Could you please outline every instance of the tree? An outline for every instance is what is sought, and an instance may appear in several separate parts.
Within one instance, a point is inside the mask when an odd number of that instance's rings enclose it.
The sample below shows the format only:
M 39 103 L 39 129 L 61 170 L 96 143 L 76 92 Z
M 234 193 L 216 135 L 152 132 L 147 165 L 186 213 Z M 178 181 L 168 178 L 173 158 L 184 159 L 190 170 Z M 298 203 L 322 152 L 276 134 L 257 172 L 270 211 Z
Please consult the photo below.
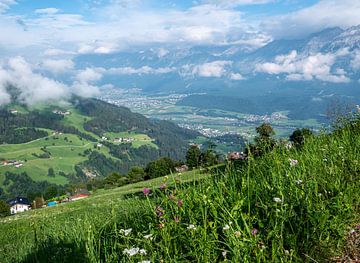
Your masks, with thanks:
M 200 166 L 201 162 L 201 151 L 198 145 L 192 145 L 188 150 L 186 154 L 186 163 L 190 169 L 194 168 L 198 168 Z
M 129 180 L 133 183 L 136 182 L 143 181 L 145 177 L 145 173 L 144 169 L 138 166 L 133 166 L 135 167 L 132 167 L 128 174 L 128 176 Z
M 175 164 L 173 160 L 167 157 L 164 157 L 149 163 L 146 167 L 145 169 L 146 175 L 145 179 L 150 179 L 159 177 L 167 175 L 175 170 Z
M 46 188 L 44 192 L 44 198 L 47 200 L 51 199 L 58 196 L 58 188 L 55 186 L 50 186 Z
M 306 138 L 308 138 L 313 135 L 313 134 L 311 130 L 306 128 L 301 128 L 303 129 L 297 129 L 290 135 L 289 139 L 298 147 L 302 146 L 305 142 Z
M 276 144 L 276 140 L 272 137 L 276 134 L 270 124 L 264 123 L 255 129 L 258 135 L 254 138 L 255 144 L 251 144 L 246 148 L 245 153 L 248 155 L 250 151 L 252 155 L 256 157 L 261 156 L 267 152 L 271 151 L 275 146 Z
M 218 156 L 212 149 L 208 149 L 202 153 L 201 156 L 201 165 L 207 167 L 215 165 L 219 163 Z
M 9 215 L 10 215 L 10 206 L 5 202 L 1 200 L 0 201 L 0 217 L 5 217 Z

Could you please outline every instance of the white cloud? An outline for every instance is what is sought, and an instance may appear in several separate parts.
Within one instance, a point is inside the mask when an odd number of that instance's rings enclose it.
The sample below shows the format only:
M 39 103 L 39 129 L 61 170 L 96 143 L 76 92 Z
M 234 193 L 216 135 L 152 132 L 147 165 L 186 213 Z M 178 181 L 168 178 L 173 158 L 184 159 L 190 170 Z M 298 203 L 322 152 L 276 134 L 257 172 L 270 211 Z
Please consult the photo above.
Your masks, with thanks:
M 0 13 L 1 13 L 9 9 L 11 5 L 13 5 L 17 3 L 15 0 L 0 0 Z
M 245 78 L 239 73 L 231 73 L 230 75 L 230 79 L 233 80 L 237 81 L 240 80 L 244 80 Z
M 98 93 L 98 88 L 90 84 L 91 83 L 100 80 L 102 75 L 95 70 L 89 68 L 79 72 L 73 84 L 68 85 L 47 77 L 35 71 L 36 68 L 30 64 L 22 57 L 12 57 L 2 66 L 0 66 L 0 105 L 9 103 L 11 98 L 9 91 L 9 89 L 16 89 L 19 94 L 17 100 L 23 103 L 30 105 L 42 102 L 47 102 L 52 101 L 56 102 L 67 99 L 72 94 L 76 94 L 82 96 L 90 97 Z
M 55 14 L 59 12 L 59 9 L 55 8 L 46 8 L 42 9 L 36 9 L 35 12 L 37 14 L 47 15 L 51 15 Z
M 102 72 L 105 70 L 101 68 L 86 68 L 86 69 L 79 71 L 76 76 L 76 80 L 81 83 L 93 83 L 100 80 L 103 76 Z
M 158 74 L 165 74 L 173 72 L 177 69 L 175 68 L 166 67 L 162 68 L 153 68 L 148 66 L 144 66 L 139 68 L 127 67 L 111 68 L 105 71 L 109 74 L 128 75 L 132 75 L 136 74 L 139 75 Z
M 353 60 L 351 62 L 351 67 L 355 70 L 360 70 L 360 51 L 357 51 L 354 56 Z
M 344 70 L 339 68 L 332 72 L 332 67 L 335 63 L 337 58 L 348 54 L 348 50 L 341 50 L 336 53 L 329 53 L 325 54 L 319 53 L 305 57 L 299 55 L 296 51 L 292 51 L 287 55 L 281 55 L 276 57 L 274 62 L 269 62 L 256 65 L 256 71 L 263 72 L 270 74 L 285 74 L 287 80 L 297 81 L 304 80 L 311 80 L 315 79 L 328 82 L 340 83 L 349 82 L 350 80 L 346 75 Z
M 0 69 L 0 89 L 5 97 L 5 101 L 2 100 L 2 103 L 7 103 L 9 96 L 6 91 L 7 88 L 16 88 L 19 92 L 18 100 L 27 104 L 32 104 L 44 101 L 61 99 L 66 97 L 69 91 L 66 86 L 66 85 L 33 72 L 31 65 L 26 62 L 24 58 L 20 57 L 10 58 L 6 68 Z
M 273 36 L 276 38 L 297 38 L 308 35 L 308 34 L 318 32 L 324 29 L 332 27 L 339 27 L 346 28 L 360 24 L 360 1 L 354 0 L 321 0 L 317 3 L 309 7 L 284 15 L 272 17 L 264 21 L 262 27 Z
M 242 5 L 250 5 L 263 4 L 275 1 L 273 0 L 203 0 L 202 2 L 204 3 L 211 4 L 228 7 L 232 7 Z
M 212 61 L 214 62 L 205 63 L 201 65 L 194 66 L 192 70 L 192 75 L 197 75 L 201 77 L 214 77 L 219 78 L 224 76 L 227 72 L 226 67 L 231 66 L 233 62 L 229 61 Z
M 74 67 L 74 63 L 72 60 L 64 59 L 52 60 L 54 59 L 47 59 L 46 61 L 45 59 L 41 65 L 42 68 L 47 70 L 55 74 L 57 74 L 67 72 L 73 69 Z

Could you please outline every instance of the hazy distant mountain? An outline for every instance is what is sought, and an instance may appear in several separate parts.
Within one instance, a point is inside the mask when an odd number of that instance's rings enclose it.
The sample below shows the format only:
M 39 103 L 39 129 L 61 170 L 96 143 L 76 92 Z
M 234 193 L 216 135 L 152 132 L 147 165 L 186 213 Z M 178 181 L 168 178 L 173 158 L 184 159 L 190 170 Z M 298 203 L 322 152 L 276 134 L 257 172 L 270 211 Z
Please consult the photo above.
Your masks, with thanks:
M 311 35 L 303 39 L 276 40 L 252 52 L 239 45 L 206 46 L 190 47 L 155 46 L 145 49 L 136 48 L 132 50 L 106 55 L 84 55 L 77 57 L 76 64 L 84 67 L 94 65 L 104 74 L 103 83 L 113 83 L 115 87 L 128 88 L 137 87 L 148 93 L 161 92 L 176 92 L 180 93 L 203 92 L 210 96 L 215 95 L 237 97 L 250 100 L 252 105 L 260 105 L 251 108 L 250 113 L 262 113 L 277 110 L 289 110 L 295 113 L 297 109 L 304 108 L 305 114 L 294 114 L 303 118 L 318 117 L 335 97 L 354 103 L 359 103 L 360 97 L 360 25 L 346 30 L 339 28 L 330 28 Z

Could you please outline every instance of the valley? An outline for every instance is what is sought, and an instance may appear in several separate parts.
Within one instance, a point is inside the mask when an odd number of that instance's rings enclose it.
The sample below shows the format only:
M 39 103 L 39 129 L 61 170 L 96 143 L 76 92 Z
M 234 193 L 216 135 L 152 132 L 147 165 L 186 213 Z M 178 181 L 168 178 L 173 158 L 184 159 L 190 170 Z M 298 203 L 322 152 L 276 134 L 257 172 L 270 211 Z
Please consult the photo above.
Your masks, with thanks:
M 156 94 L 147 94 L 138 89 L 125 90 L 117 88 L 107 88 L 101 90 L 101 94 L 98 98 L 112 104 L 128 107 L 133 111 L 144 115 L 150 118 L 172 121 L 181 127 L 199 132 L 203 136 L 212 138 L 232 134 L 238 134 L 246 140 L 251 141 L 255 135 L 255 127 L 265 122 L 271 124 L 274 128 L 278 138 L 287 137 L 297 128 L 309 128 L 315 131 L 319 131 L 325 125 L 314 118 L 304 119 L 294 119 L 288 116 L 288 111 L 273 112 L 269 114 L 262 115 L 222 110 L 218 108 L 211 108 L 211 105 L 206 108 L 202 108 L 194 106 L 189 106 L 181 105 L 182 100 L 187 97 L 196 96 L 200 97 L 206 94 L 179 94 L 175 93 L 169 94 L 164 93 Z

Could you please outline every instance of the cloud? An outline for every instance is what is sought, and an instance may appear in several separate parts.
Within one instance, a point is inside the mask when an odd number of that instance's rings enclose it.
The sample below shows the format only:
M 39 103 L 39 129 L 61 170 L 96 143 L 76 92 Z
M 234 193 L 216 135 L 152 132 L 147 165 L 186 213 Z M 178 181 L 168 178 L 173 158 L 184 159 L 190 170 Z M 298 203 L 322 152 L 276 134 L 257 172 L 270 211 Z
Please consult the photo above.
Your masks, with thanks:
M 139 68 L 127 67 L 111 68 L 105 71 L 109 74 L 128 75 L 140 75 L 159 74 L 165 74 L 170 73 L 176 71 L 176 68 L 172 67 L 154 68 L 148 66 L 144 66 Z
M 240 80 L 244 80 L 245 78 L 239 73 L 231 73 L 230 75 L 230 79 L 233 80 L 237 81 Z
M 13 5 L 17 3 L 15 0 L 0 0 L 0 13 L 1 13 L 9 9 L 11 5 Z
M 229 61 L 212 61 L 214 62 L 204 63 L 204 64 L 193 67 L 192 72 L 193 75 L 197 75 L 201 77 L 214 77 L 219 78 L 224 76 L 227 72 L 226 67 L 231 66 L 233 62 Z
M 0 105 L 10 103 L 12 93 L 18 93 L 17 97 L 17 101 L 25 104 L 32 105 L 41 102 L 57 102 L 69 98 L 73 93 L 81 96 L 90 97 L 98 93 L 98 88 L 91 84 L 101 79 L 102 75 L 94 69 L 88 68 L 77 73 L 75 81 L 70 86 L 63 83 L 47 77 L 35 71 L 36 68 L 30 64 L 21 56 L 11 58 L 2 66 L 0 66 Z M 54 66 L 51 62 L 50 66 Z M 57 66 L 54 68 L 58 69 Z
M 62 99 L 66 97 L 69 91 L 66 86 L 66 85 L 33 72 L 31 65 L 26 62 L 24 58 L 20 57 L 9 58 L 6 68 L 0 69 L 0 89 L 2 93 L 6 93 L 4 102 L 2 99 L 2 103 L 9 103 L 9 93 L 6 89 L 17 89 L 19 93 L 18 97 L 18 101 L 28 104 L 32 104 L 45 101 Z
M 103 69 L 99 68 L 86 68 L 86 69 L 79 71 L 76 76 L 76 81 L 80 82 L 81 83 L 93 83 L 100 80 L 103 76 L 102 72 L 104 71 Z
M 68 59 L 61 59 L 55 60 L 51 59 L 47 59 L 46 61 L 45 59 L 41 65 L 42 68 L 51 72 L 55 74 L 58 74 L 70 71 L 71 70 L 74 68 L 74 63 L 72 60 Z
M 242 5 L 252 5 L 263 4 L 271 2 L 274 2 L 274 0 L 203 0 L 202 3 L 218 5 L 219 6 L 232 7 Z
M 351 62 L 351 67 L 355 70 L 360 70 L 360 51 L 357 51 L 354 56 L 353 60 Z
M 319 2 L 309 7 L 301 9 L 301 10 L 284 15 L 271 17 L 263 22 L 261 26 L 263 29 L 275 38 L 299 38 L 308 35 L 308 34 L 318 32 L 324 29 L 332 27 L 339 27 L 346 28 L 360 24 L 360 1 L 348 0 L 320 0 Z
M 49 15 L 53 15 L 59 12 L 60 10 L 56 8 L 45 8 L 43 9 L 36 9 L 35 12 L 36 14 Z
M 336 53 L 329 53 L 325 54 L 319 53 L 305 57 L 301 56 L 295 50 L 286 55 L 281 55 L 276 57 L 274 62 L 269 62 L 256 65 L 256 71 L 271 74 L 285 74 L 287 80 L 295 81 L 306 80 L 313 80 L 315 79 L 328 82 L 339 83 L 345 83 L 350 81 L 343 69 L 339 68 L 332 72 L 332 67 L 335 63 L 337 58 L 348 54 L 348 50 L 341 50 Z

